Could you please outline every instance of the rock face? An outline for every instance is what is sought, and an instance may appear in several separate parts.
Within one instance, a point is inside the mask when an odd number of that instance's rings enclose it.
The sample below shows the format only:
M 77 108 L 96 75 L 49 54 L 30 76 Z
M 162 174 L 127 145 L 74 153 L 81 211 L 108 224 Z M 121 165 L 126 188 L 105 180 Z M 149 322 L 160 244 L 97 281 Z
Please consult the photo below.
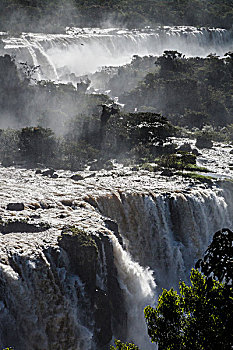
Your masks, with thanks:
M 93 317 L 95 321 L 94 330 L 93 329 L 95 343 L 101 348 L 108 345 L 113 336 L 117 334 L 124 338 L 126 337 L 127 320 L 123 294 L 117 279 L 117 271 L 114 264 L 112 247 L 110 239 L 106 236 L 100 237 L 87 235 L 83 230 L 72 229 L 71 231 L 63 233 L 59 241 L 59 246 L 66 251 L 69 261 L 69 272 L 78 276 L 84 284 L 84 288 L 88 297 L 88 303 L 90 303 Z M 88 328 L 88 321 L 86 325 Z M 89 322 L 92 323 L 90 318 Z
M 31 245 L 30 251 L 27 252 L 26 237 L 17 244 L 21 234 L 17 236 L 4 235 L 5 240 L 4 245 L 9 245 L 10 239 L 15 248 L 15 254 L 1 255 L 0 262 L 0 298 L 1 302 L 0 317 L 0 344 L 4 346 L 12 343 L 18 350 L 29 349 L 55 349 L 62 350 L 66 348 L 73 350 L 107 349 L 113 336 L 125 339 L 127 326 L 127 317 L 123 292 L 119 284 L 117 270 L 114 262 L 112 244 L 110 238 L 105 235 L 88 235 L 83 230 L 74 229 L 63 233 L 59 236 L 51 231 L 47 237 L 50 241 L 49 245 L 45 244 L 42 237 L 38 241 L 38 237 L 30 235 Z M 37 241 L 37 248 L 32 248 Z M 0 249 L 3 242 L 1 238 Z

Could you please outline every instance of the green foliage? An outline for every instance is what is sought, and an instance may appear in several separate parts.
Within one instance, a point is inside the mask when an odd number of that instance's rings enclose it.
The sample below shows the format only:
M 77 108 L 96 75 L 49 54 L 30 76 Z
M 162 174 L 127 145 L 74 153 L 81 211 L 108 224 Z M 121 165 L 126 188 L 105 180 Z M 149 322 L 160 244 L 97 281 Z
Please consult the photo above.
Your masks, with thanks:
M 232 279 L 233 275 L 233 232 L 226 228 L 215 233 L 212 242 L 208 248 L 205 253 L 204 259 L 200 259 L 196 264 L 196 268 L 200 268 L 203 274 L 208 277 L 212 276 L 219 281 L 224 283 L 233 288 L 233 283 Z
M 164 167 L 169 168 L 173 168 L 177 170 L 208 170 L 205 168 L 199 168 L 196 164 L 196 156 L 190 153 L 186 152 L 180 152 L 178 153 L 174 153 L 162 155 L 158 160 L 158 165 Z
M 209 176 L 198 174 L 195 172 L 179 172 L 179 170 L 176 174 L 181 176 L 185 178 L 188 178 L 200 181 L 201 182 L 206 183 L 210 185 L 212 184 L 213 177 Z M 206 167 L 205 169 L 207 170 Z M 200 171 L 202 171 L 201 169 Z
M 54 134 L 51 129 L 47 129 L 40 127 L 27 127 L 23 128 L 19 134 L 19 146 L 22 157 L 27 159 L 29 161 L 36 163 L 40 162 L 45 164 L 49 159 L 53 158 L 56 146 L 55 137 L 54 139 Z
M 226 311 L 226 296 L 224 292 L 224 284 L 217 281 L 212 280 L 211 286 L 208 282 L 208 279 L 197 270 L 192 269 L 190 278 L 191 286 L 187 286 L 184 282 L 180 283 L 180 295 L 172 289 L 170 291 L 164 290 L 158 301 L 156 309 L 149 306 L 145 308 L 145 316 L 148 327 L 148 332 L 152 342 L 158 342 L 159 348 L 168 350 L 195 349 L 193 350 L 229 349 L 231 344 L 225 336 L 230 330 L 226 330 L 226 319 L 231 318 L 232 308 Z
M 148 330 L 148 334 L 151 339 L 152 343 L 157 343 L 160 350 L 182 350 L 186 349 L 199 350 L 214 350 L 212 349 L 227 350 L 232 349 L 233 343 L 232 325 L 233 319 L 233 291 L 232 280 L 233 272 L 232 267 L 233 245 L 233 232 L 228 229 L 223 229 L 215 233 L 215 234 L 212 242 L 206 251 L 203 259 L 199 260 L 196 265 L 204 274 L 196 269 L 191 270 L 190 280 L 191 284 L 187 286 L 184 282 L 180 282 L 179 293 L 173 289 L 169 290 L 164 289 L 158 300 L 156 308 L 148 306 L 144 309 L 145 318 L 147 323 Z M 138 349 L 134 344 L 130 344 L 131 348 L 126 344 L 116 341 L 117 348 L 111 347 L 111 350 L 130 349 Z
M 145 316 L 148 327 L 148 333 L 152 342 L 158 342 L 159 348 L 165 350 L 180 350 L 184 349 L 205 350 L 219 349 L 224 350 L 228 350 L 232 348 L 233 342 L 233 338 L 231 330 L 233 318 L 233 295 L 232 280 L 233 272 L 232 268 L 233 242 L 233 232 L 228 229 L 223 229 L 215 233 L 213 240 L 205 253 L 204 259 L 197 262 L 196 267 L 200 268 L 202 273 L 192 268 L 190 279 L 192 285 L 188 286 L 183 282 L 180 283 L 180 295 L 172 289 L 170 291 L 164 290 L 158 301 L 158 305 L 155 309 L 150 306 L 145 307 Z
M 62 240 L 66 237 L 75 237 L 77 240 L 78 245 L 83 248 L 94 247 L 97 252 L 98 252 L 98 248 L 94 240 L 91 236 L 91 235 L 87 233 L 84 229 L 72 226 L 73 227 L 67 227 L 63 229 L 60 237 L 59 238 L 60 242 Z
M 25 27 L 34 28 L 36 25 L 39 29 L 52 31 L 59 30 L 59 27 L 74 24 L 78 26 L 98 26 L 111 16 L 111 21 L 119 22 L 132 27 L 144 26 L 149 24 L 174 25 L 193 25 L 202 26 L 204 25 L 230 28 L 232 24 L 233 12 L 232 0 L 207 0 L 204 2 L 201 0 L 173 0 L 169 1 L 161 0 L 145 0 L 144 2 L 132 0 L 111 0 L 107 1 L 93 0 L 75 0 L 72 6 L 65 0 L 42 1 L 36 0 L 2 0 L 0 6 L 0 18 L 3 28 L 13 31 L 18 31 Z M 22 24 L 19 19 L 23 14 L 25 18 Z M 43 21 L 45 15 L 49 20 Z
M 126 108 L 130 110 L 134 109 L 143 110 L 145 105 L 149 109 L 167 116 L 174 125 L 202 128 L 208 123 L 216 128 L 222 127 L 232 123 L 232 115 L 233 111 L 232 104 L 233 88 L 232 84 L 233 74 L 233 56 L 229 52 L 221 59 L 214 55 L 209 55 L 207 59 L 201 58 L 186 58 L 180 53 L 176 51 L 165 51 L 164 54 L 156 59 L 156 70 L 147 74 L 144 79 L 139 82 L 137 87 L 130 91 L 123 93 L 120 97 L 120 101 L 126 104 Z
M 119 340 L 115 340 L 115 345 L 117 346 L 110 346 L 110 350 L 139 350 L 139 349 L 135 344 L 131 343 L 123 343 Z

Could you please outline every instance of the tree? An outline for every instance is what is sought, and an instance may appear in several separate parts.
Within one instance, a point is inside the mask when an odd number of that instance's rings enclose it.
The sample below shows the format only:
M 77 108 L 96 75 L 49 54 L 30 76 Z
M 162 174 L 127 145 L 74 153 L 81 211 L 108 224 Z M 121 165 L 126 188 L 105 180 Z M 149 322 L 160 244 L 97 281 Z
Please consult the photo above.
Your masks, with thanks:
M 215 234 L 212 242 L 206 251 L 203 259 L 199 260 L 196 265 L 196 269 L 192 269 L 190 278 L 191 286 L 187 285 L 183 282 L 180 283 L 179 293 L 172 289 L 168 291 L 164 289 L 160 297 L 156 308 L 147 305 L 144 311 L 148 329 L 148 334 L 153 342 L 157 342 L 160 350 L 211 350 L 215 349 L 222 350 L 228 350 L 233 349 L 233 336 L 232 332 L 233 314 L 233 290 L 232 286 L 233 270 L 233 232 L 228 229 L 223 229 L 215 233 Z M 123 350 L 134 349 L 118 341 L 116 341 L 117 348 L 112 347 L 111 349 Z
M 139 350 L 139 349 L 135 344 L 131 343 L 125 343 L 125 344 L 118 340 L 115 340 L 115 343 L 116 347 L 112 346 L 110 346 L 110 350 Z
M 191 286 L 187 286 L 184 282 L 180 282 L 180 295 L 172 289 L 170 291 L 164 290 L 158 301 L 158 305 L 155 309 L 149 306 L 145 307 L 145 315 L 148 327 L 148 333 L 151 338 L 152 342 L 158 342 L 160 350 L 179 350 L 183 349 L 202 350 L 207 350 L 218 349 L 225 350 L 233 348 L 232 322 L 233 320 L 233 290 L 232 286 L 233 270 L 233 232 L 228 229 L 223 229 L 215 233 L 215 234 L 212 242 L 206 251 L 203 260 L 201 258 L 195 266 L 201 270 L 193 269 L 190 276 Z
M 172 289 L 170 291 L 164 290 L 158 301 L 158 305 L 155 309 L 150 306 L 145 307 L 145 315 L 148 327 L 148 333 L 152 342 L 158 342 L 159 350 L 175 350 L 190 349 L 194 350 L 231 349 L 232 342 L 231 325 L 227 321 L 232 319 L 231 315 L 233 310 L 228 308 L 227 297 L 224 284 L 214 280 L 209 281 L 208 278 L 203 275 L 198 270 L 193 269 L 190 276 L 191 286 L 186 285 L 183 281 L 180 284 L 180 295 Z
M 224 284 L 230 288 L 233 287 L 232 283 L 233 273 L 233 232 L 225 227 L 224 229 L 217 231 L 214 235 L 212 242 L 208 248 L 205 253 L 204 259 L 198 260 L 195 267 L 200 269 L 203 274 L 208 277 L 212 276 L 219 281 L 226 283 Z

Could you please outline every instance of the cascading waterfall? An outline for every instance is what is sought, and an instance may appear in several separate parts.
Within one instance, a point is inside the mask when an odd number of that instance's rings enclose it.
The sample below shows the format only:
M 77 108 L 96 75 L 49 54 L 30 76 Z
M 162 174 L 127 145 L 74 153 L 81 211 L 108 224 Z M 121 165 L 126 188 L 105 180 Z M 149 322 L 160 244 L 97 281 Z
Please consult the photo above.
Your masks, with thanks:
M 130 255 L 124 250 L 123 250 L 116 237 L 112 235 L 113 248 L 115 263 L 117 268 L 120 284 L 123 290 L 126 303 L 127 317 L 127 337 L 128 341 L 133 342 L 143 349 L 155 349 L 155 346 L 150 343 L 147 334 L 143 311 L 145 306 L 154 304 L 155 300 L 155 287 L 156 287 L 152 273 L 154 273 L 148 268 L 144 268 L 134 261 L 132 259 Z
M 1 54 L 8 53 L 16 56 L 17 61 L 26 61 L 30 64 L 36 65 L 40 65 L 40 69 L 38 73 L 37 79 L 54 80 L 62 80 L 63 73 L 68 69 L 70 73 L 74 73 L 78 76 L 85 74 L 94 72 L 103 66 L 118 66 L 130 62 L 133 55 L 161 55 L 164 50 L 177 50 L 188 56 L 205 56 L 210 53 L 216 53 L 221 56 L 228 51 L 232 50 L 232 32 L 222 29 L 212 29 L 188 27 L 162 27 L 157 29 L 133 30 L 113 29 L 92 29 L 68 28 L 66 34 L 46 34 L 24 33 L 18 37 L 11 37 L 5 33 L 0 36 L 2 43 Z
M 39 216 L 34 222 L 48 221 L 51 226 L 49 230 L 28 232 L 31 224 L 12 225 L 10 220 L 9 230 L 2 233 L 0 239 L 0 344 L 4 346 L 13 346 L 18 350 L 67 349 L 74 350 L 105 350 L 115 338 L 137 343 L 141 349 L 154 349 L 156 345 L 150 343 L 143 315 L 143 308 L 148 304 L 153 305 L 162 287 L 168 288 L 177 286 L 179 279 L 187 280 L 190 269 L 205 250 L 214 232 L 224 227 L 232 228 L 233 194 L 233 185 L 231 181 L 214 181 L 211 186 L 176 180 L 172 184 L 151 174 L 141 175 L 142 183 L 134 182 L 135 174 L 121 178 L 100 176 L 88 177 L 81 182 L 73 182 L 64 171 L 56 180 L 37 175 L 32 170 L 9 168 L 0 168 L 2 199 L 1 215 L 4 221 L 12 219 L 12 213 L 5 209 L 10 198 L 16 201 L 24 199 L 26 210 L 15 213 L 14 217 L 19 219 Z M 78 236 L 60 232 L 65 224 L 85 229 L 88 233 L 84 246 Z M 46 209 L 38 208 L 36 212 L 30 208 L 30 203 L 40 202 L 42 198 L 50 204 Z M 64 198 L 76 201 L 76 207 L 65 207 L 60 203 Z M 23 225 L 27 228 L 26 232 L 21 232 Z M 172 190 L 174 183 L 179 190 Z M 119 234 L 123 237 L 123 245 L 121 242 Z
M 135 193 L 115 193 L 111 196 L 106 197 L 101 197 L 97 199 L 98 206 L 103 214 L 111 218 L 117 222 L 119 226 L 119 230 L 124 240 L 125 245 L 133 258 L 143 266 L 149 266 L 155 273 L 156 282 L 160 288 L 168 288 L 178 285 L 179 280 L 188 280 L 189 272 L 194 263 L 201 257 L 215 232 L 223 227 L 233 228 L 232 213 L 233 208 L 232 191 L 232 183 L 224 182 L 217 187 L 209 189 L 194 190 L 184 193 L 179 192 L 158 194 L 154 193 L 147 194 Z

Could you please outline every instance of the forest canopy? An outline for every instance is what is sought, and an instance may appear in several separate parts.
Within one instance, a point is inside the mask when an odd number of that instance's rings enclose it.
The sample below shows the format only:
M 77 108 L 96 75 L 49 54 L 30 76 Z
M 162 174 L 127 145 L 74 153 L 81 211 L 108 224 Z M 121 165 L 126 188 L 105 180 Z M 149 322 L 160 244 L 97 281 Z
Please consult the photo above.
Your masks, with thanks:
M 2 26 L 1 30 L 9 30 L 18 31 L 27 29 L 34 30 L 52 30 L 56 31 L 65 26 L 98 26 L 110 23 L 130 27 L 138 27 L 148 25 L 182 25 L 209 26 L 231 28 L 233 21 L 233 0 L 148 0 L 144 1 L 138 0 L 84 0 L 75 0 L 71 1 L 63 0 L 53 0 L 49 1 L 37 0 L 2 0 L 0 6 L 0 19 Z

